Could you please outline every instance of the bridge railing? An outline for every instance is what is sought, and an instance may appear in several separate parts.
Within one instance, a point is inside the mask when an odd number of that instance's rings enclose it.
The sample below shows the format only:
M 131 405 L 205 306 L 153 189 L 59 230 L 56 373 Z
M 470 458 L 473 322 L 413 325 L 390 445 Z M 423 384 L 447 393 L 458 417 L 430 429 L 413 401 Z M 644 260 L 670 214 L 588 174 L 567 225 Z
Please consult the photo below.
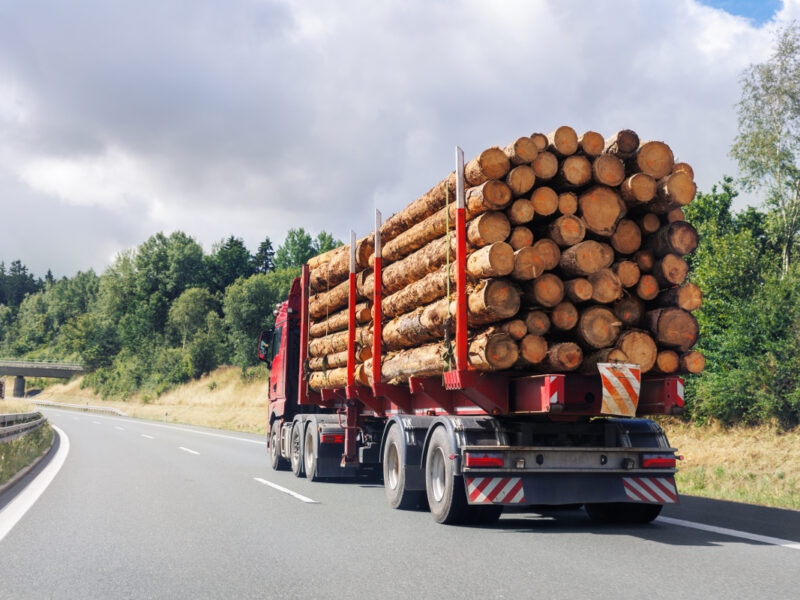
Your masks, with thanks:
M 15 364 L 30 366 L 42 365 L 55 366 L 85 370 L 83 365 L 76 363 L 68 363 L 55 360 L 31 360 L 8 357 L 0 357 L 0 363 Z

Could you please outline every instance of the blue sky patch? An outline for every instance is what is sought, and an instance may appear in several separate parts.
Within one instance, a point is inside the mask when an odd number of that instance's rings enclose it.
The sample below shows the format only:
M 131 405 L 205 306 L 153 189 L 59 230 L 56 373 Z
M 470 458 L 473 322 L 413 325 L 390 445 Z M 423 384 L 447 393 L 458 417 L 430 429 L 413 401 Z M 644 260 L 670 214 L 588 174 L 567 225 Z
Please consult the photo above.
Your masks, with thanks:
M 724 10 L 731 14 L 748 18 L 758 25 L 762 25 L 771 20 L 774 15 L 782 6 L 782 0 L 699 0 L 705 5 Z

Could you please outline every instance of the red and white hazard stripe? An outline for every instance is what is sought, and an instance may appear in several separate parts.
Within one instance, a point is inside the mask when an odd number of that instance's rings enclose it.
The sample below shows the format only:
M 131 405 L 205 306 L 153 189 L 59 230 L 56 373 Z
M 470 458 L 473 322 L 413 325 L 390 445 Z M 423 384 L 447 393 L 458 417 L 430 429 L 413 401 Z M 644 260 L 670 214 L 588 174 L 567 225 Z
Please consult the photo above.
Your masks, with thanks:
M 628 498 L 636 501 L 663 504 L 676 503 L 678 498 L 676 487 L 673 478 L 649 477 L 623 477 L 623 483 L 624 489 Z
M 522 481 L 522 477 L 476 477 L 474 478 L 467 478 L 467 492 L 470 503 L 516 504 L 525 502 L 525 498 Z
M 557 385 L 558 381 L 558 376 L 549 376 L 550 390 L 550 399 L 549 397 L 550 404 L 557 404 L 559 401 L 559 386 Z
M 641 369 L 636 365 L 602 363 L 597 365 L 601 376 L 603 388 L 601 413 L 606 414 L 624 416 L 635 416 L 638 403 L 641 381 Z

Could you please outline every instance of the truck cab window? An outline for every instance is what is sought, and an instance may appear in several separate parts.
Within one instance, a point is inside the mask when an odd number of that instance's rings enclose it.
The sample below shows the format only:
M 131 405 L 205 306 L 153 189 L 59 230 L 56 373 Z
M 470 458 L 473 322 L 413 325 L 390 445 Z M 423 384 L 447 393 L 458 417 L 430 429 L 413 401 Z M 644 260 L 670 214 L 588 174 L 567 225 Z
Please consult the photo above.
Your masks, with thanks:
M 275 328 L 273 334 L 270 349 L 270 358 L 273 359 L 279 354 L 281 348 L 282 338 L 284 327 L 283 325 Z

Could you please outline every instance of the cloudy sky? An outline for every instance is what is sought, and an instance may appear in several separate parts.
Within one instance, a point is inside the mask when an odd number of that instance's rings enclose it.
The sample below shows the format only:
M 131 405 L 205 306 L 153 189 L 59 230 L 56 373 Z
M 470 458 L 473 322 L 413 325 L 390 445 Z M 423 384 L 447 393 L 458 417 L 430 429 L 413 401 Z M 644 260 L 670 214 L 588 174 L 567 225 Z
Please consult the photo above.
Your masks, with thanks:
M 643 139 L 662 139 L 694 167 L 701 190 L 736 168 L 727 154 L 736 129 L 735 104 L 739 96 L 738 76 L 749 64 L 767 59 L 774 27 L 800 17 L 800 0 L 768 1 L 748 0 L 480 0 L 290 1 L 268 0 L 0 0 L 0 260 L 20 259 L 40 276 L 50 267 L 57 276 L 106 267 L 119 250 L 139 244 L 156 231 L 184 230 L 209 249 L 215 241 L 232 234 L 243 238 L 252 251 L 266 235 L 279 245 L 289 227 L 303 226 L 314 235 L 324 228 L 343 240 L 350 228 L 367 234 L 375 206 L 389 216 L 428 189 L 452 168 L 453 145 L 460 144 L 468 156 L 523 135 L 564 124 L 609 134 L 625 126 L 637 130 Z

